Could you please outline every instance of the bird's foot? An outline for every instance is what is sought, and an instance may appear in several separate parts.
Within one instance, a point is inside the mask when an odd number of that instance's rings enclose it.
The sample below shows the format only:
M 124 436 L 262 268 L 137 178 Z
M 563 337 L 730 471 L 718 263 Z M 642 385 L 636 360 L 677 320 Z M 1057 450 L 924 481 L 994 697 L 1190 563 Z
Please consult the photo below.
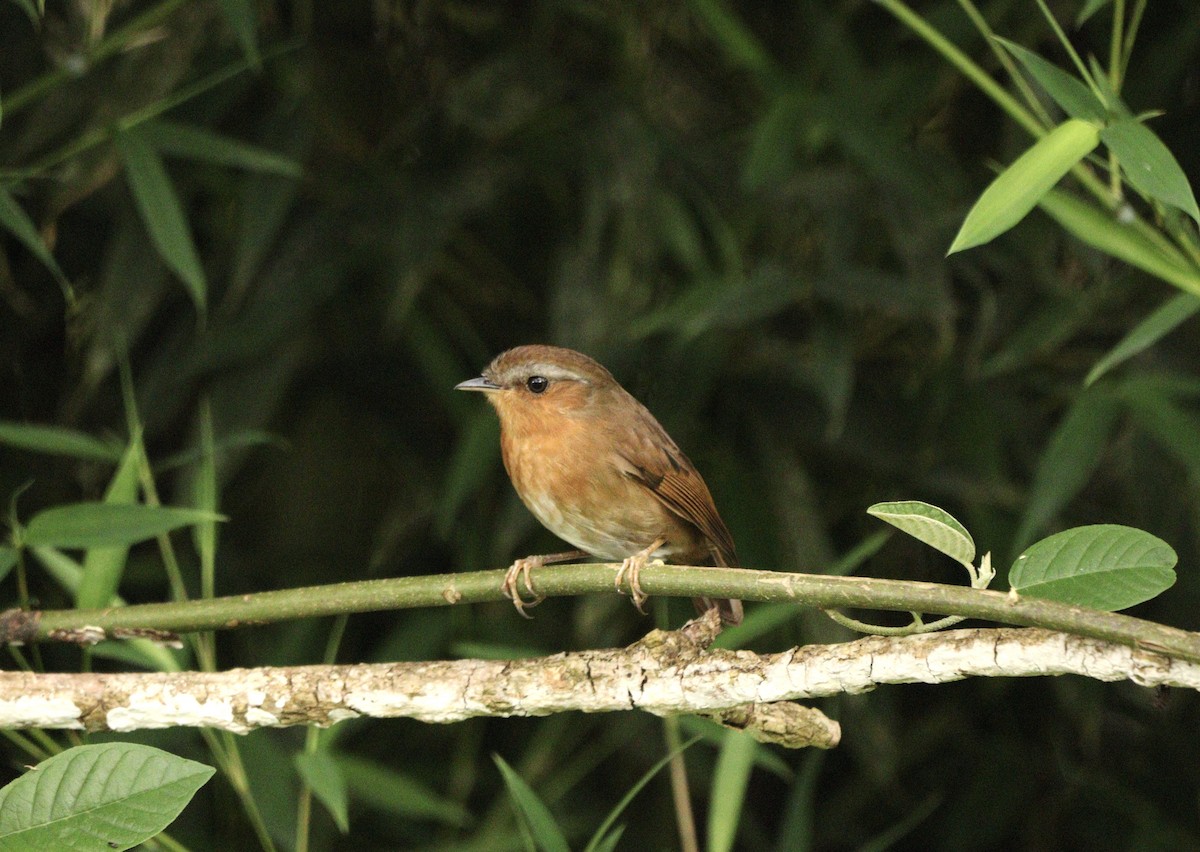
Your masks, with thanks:
M 622 565 L 618 570 L 615 579 L 615 585 L 618 591 L 623 593 L 622 582 L 628 582 L 629 593 L 633 603 L 641 614 L 647 614 L 643 606 L 648 597 L 643 591 L 640 584 L 640 570 L 650 561 L 650 556 L 664 544 L 664 540 L 659 539 L 646 548 L 623 560 Z M 662 565 L 662 559 L 655 561 Z
M 501 585 L 501 590 L 505 597 L 511 600 L 517 611 L 525 618 L 533 618 L 526 611 L 542 602 L 545 598 L 535 590 L 532 584 L 532 571 L 537 568 L 541 568 L 546 562 L 546 558 L 542 556 L 530 556 L 515 560 L 506 572 L 504 580 Z M 518 578 L 522 580 L 527 591 L 533 597 L 529 599 L 523 598 L 517 588 Z

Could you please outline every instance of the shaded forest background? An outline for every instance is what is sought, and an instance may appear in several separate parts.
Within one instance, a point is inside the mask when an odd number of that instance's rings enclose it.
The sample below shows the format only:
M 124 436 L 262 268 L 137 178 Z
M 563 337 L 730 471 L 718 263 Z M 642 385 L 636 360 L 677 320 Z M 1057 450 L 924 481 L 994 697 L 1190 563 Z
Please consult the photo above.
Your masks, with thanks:
M 639 3 L 261 3 L 253 6 L 254 50 L 230 3 L 51 4 L 36 26 L 22 2 L 0 3 L 0 176 L 51 247 L 74 296 L 13 236 L 0 239 L 0 420 L 63 425 L 122 442 L 128 437 L 118 369 L 126 352 L 144 434 L 166 503 L 188 504 L 201 407 L 211 405 L 220 474 L 219 594 L 507 565 L 516 556 L 560 549 L 517 502 L 500 463 L 495 418 L 481 400 L 451 390 L 506 347 L 533 341 L 565 345 L 593 354 L 656 414 L 705 475 L 747 567 L 822 572 L 882 530 L 863 510 L 878 500 L 923 499 L 955 513 L 1004 572 L 1031 538 L 1083 523 L 1123 523 L 1152 531 L 1180 552 L 1179 584 L 1135 614 L 1191 629 L 1198 628 L 1199 330 L 1194 320 L 1086 390 L 1085 374 L 1131 327 L 1178 291 L 1082 246 L 1038 212 L 993 244 L 946 259 L 946 247 L 997 163 L 1010 163 L 1030 138 L 877 4 L 854 0 L 726 6 L 711 0 Z M 1200 849 L 1200 706 L 1195 697 L 1063 678 L 894 687 L 821 705 L 844 724 L 844 743 L 832 753 L 760 751 L 739 827 L 740 849 Z M 323 743 L 349 784 L 351 827 L 344 837 L 321 809 L 313 816 L 313 848 L 521 848 L 492 752 L 502 754 L 545 799 L 573 841 L 581 841 L 666 748 L 659 719 L 626 713 L 427 726 L 408 721 L 342 723 Z M 633 642 L 653 624 L 616 595 L 545 602 L 527 622 L 507 604 L 351 617 L 336 654 L 341 662 L 536 654 Z M 1200 173 L 1200 14 L 1189 0 L 1149 3 L 1123 93 L 1134 110 L 1165 110 L 1152 124 L 1194 181 Z M 162 158 L 197 248 L 200 280 L 163 263 L 125 172 L 121 134 L 136 131 Z M 46 506 L 103 496 L 112 465 L 0 449 L 0 493 L 22 519 Z M 261 731 L 239 741 L 265 823 L 281 848 L 292 848 L 303 731 Z M 221 634 L 216 641 L 220 668 L 321 661 L 333 628 L 323 620 Z M 201 792 L 171 833 L 195 849 L 243 847 L 249 834 L 235 796 L 218 777 Z M 853 569 L 872 576 L 963 582 L 954 563 L 896 536 Z M 675 848 L 676 833 L 665 775 L 637 798 L 621 848 Z M 995 32 L 1066 64 L 1033 0 L 979 3 Z M 817 612 L 797 611 L 745 636 L 759 651 L 849 637 Z M 987 68 L 998 66 L 956 2 L 923 2 L 916 10 Z M 169 596 L 157 547 L 134 549 L 120 592 L 133 603 Z M 687 754 L 701 826 L 721 733 L 688 723 L 707 737 Z M 135 738 L 204 762 L 206 747 L 195 732 L 170 731 Z M 41 607 L 70 607 L 72 598 L 31 561 L 29 591 Z M 1081 53 L 1107 54 L 1109 14 L 1068 31 Z M 80 651 L 43 648 L 46 669 L 78 670 Z M 196 555 L 179 536 L 185 576 L 197 593 Z M 4 780 L 31 759 L 9 740 Z M 1083 3 L 1049 4 L 1068 26 Z M 5 607 L 18 599 L 13 574 L 0 587 Z M 121 122 L 169 106 L 139 130 Z M 691 604 L 674 601 L 669 621 L 681 624 Z M 227 139 L 255 147 L 233 157 Z M 1064 433 L 1068 411 L 1087 419 Z

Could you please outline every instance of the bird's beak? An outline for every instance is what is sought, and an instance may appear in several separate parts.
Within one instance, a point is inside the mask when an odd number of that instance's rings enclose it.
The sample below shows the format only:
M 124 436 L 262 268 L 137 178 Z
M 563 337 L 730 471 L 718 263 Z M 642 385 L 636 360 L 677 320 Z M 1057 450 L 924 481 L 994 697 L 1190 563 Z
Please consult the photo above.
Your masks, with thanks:
M 455 387 L 456 390 L 475 391 L 488 392 L 497 391 L 502 388 L 485 377 L 481 376 L 458 383 Z

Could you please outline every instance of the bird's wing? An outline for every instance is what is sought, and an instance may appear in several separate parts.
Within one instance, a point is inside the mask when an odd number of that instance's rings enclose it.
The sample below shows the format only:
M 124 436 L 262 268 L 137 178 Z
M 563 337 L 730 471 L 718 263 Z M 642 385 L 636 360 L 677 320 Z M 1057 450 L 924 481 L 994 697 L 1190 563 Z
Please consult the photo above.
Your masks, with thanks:
M 712 497 L 703 479 L 695 468 L 659 426 L 660 440 L 652 447 L 642 443 L 637 453 L 622 454 L 622 458 L 629 465 L 628 476 L 645 487 L 672 512 L 699 529 L 713 546 L 720 565 L 737 566 L 737 558 L 731 534 L 717 511 Z M 643 460 L 640 464 L 631 455 Z

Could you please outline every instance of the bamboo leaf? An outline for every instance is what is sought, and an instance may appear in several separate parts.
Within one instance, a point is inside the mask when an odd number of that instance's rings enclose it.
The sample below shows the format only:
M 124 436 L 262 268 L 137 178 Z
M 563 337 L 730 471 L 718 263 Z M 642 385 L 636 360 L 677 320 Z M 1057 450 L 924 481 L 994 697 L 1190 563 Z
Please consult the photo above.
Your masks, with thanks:
M 139 126 L 138 132 L 155 150 L 164 155 L 189 159 L 256 172 L 298 178 L 304 172 L 301 164 L 283 155 L 218 134 L 204 128 L 163 120 L 151 120 Z
M 159 155 L 136 129 L 117 134 L 117 146 L 136 205 L 153 243 L 166 264 L 183 281 L 198 311 L 203 313 L 206 306 L 208 285 L 183 208 Z
M 1136 120 L 1124 120 L 1113 123 L 1101 131 L 1101 139 L 1117 157 L 1128 180 L 1138 191 L 1165 204 L 1177 207 L 1200 225 L 1200 209 L 1186 175 L 1172 153 L 1150 128 Z
M 76 595 L 76 607 L 83 609 L 107 607 L 116 594 L 127 560 L 129 546 L 125 543 L 111 546 L 95 546 L 88 549 L 83 562 L 84 573 Z M 140 438 L 135 438 L 130 444 L 108 487 L 104 499 L 104 505 L 134 505 L 137 498 L 139 468 L 142 461 L 142 447 Z
M 223 15 L 233 32 L 248 64 L 255 69 L 260 69 L 262 61 L 257 42 L 257 21 L 258 13 L 256 0 L 220 0 L 219 4 Z
M 1080 394 L 1055 430 L 1045 450 L 1040 457 L 1027 500 L 1024 514 L 1016 536 L 1017 547 L 1023 547 L 1073 499 L 1090 479 L 1106 448 L 1119 411 L 1116 398 L 1101 387 Z
M 294 760 L 298 773 L 311 790 L 313 794 L 329 812 L 340 832 L 346 835 L 349 831 L 348 796 L 346 780 L 338 763 L 330 753 L 322 748 L 315 751 L 296 754 Z
M 1071 117 L 1101 124 L 1106 118 L 1106 108 L 1086 84 L 1033 52 L 1004 38 L 992 37 L 1013 55 L 1063 111 Z
M 42 511 L 31 519 L 24 533 L 24 541 L 31 546 L 76 547 L 84 548 L 129 544 L 148 539 L 181 527 L 213 519 L 224 520 L 222 516 L 209 512 L 175 507 L 140 505 L 120 505 L 101 503 L 77 503 L 58 506 Z
M 1075 21 L 1076 27 L 1080 27 L 1090 19 L 1093 15 L 1111 2 L 1111 0 L 1087 0 L 1077 15 Z
M 708 821 L 708 849 L 712 852 L 729 852 L 733 849 L 756 751 L 761 747 L 747 731 L 727 731 L 714 771 Z
M 1041 208 L 1074 236 L 1095 248 L 1145 271 L 1190 293 L 1200 295 L 1200 270 L 1187 264 L 1182 258 L 1169 253 L 1160 245 L 1152 241 L 1133 226 L 1120 223 L 1110 214 L 1060 191 L 1050 191 L 1040 201 Z
M 52 455 L 58 455 L 93 461 L 116 463 L 122 458 L 122 449 L 85 433 L 63 427 L 5 422 L 0 422 L 0 443 L 20 449 Z
M 1105 355 L 1093 366 L 1085 380 L 1085 386 L 1091 385 L 1111 369 L 1150 347 L 1200 310 L 1200 298 L 1189 293 L 1183 293 L 1175 296 L 1162 305 L 1135 326 Z
M 0 226 L 11 233 L 19 241 L 52 273 L 66 293 L 71 293 L 71 285 L 31 220 L 6 187 L 0 185 Z
M 499 755 L 493 754 L 493 759 L 500 771 L 503 779 L 522 819 L 530 832 L 538 848 L 544 852 L 570 852 L 567 841 L 548 808 L 522 778 Z
M 1072 118 L 1057 127 L 1037 142 L 1006 169 L 987 187 L 968 214 L 948 252 L 950 254 L 986 243 L 1008 230 L 1020 221 L 1066 173 L 1099 144 L 1099 127 L 1089 122 Z

